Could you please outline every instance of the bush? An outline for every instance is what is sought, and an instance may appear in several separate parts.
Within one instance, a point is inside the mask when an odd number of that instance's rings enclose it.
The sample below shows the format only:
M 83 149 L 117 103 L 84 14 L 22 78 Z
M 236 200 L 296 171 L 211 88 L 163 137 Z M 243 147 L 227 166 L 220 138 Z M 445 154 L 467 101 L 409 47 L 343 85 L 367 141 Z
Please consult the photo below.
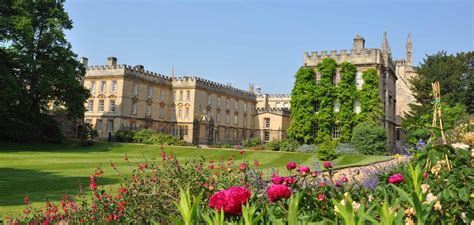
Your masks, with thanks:
M 135 133 L 135 131 L 133 130 L 125 130 L 119 129 L 121 130 L 116 131 L 114 135 L 114 141 L 121 142 L 133 142 L 133 137 Z
M 281 141 L 277 140 L 273 140 L 265 144 L 265 149 L 267 150 L 276 151 L 280 151 L 281 147 Z
M 385 129 L 383 127 L 379 126 L 369 123 L 361 123 L 355 127 L 352 135 L 351 144 L 356 150 L 362 154 L 371 155 L 379 155 L 386 154 L 387 152 L 386 142 L 387 138 Z
M 336 154 L 340 155 L 343 154 L 359 154 L 359 153 L 351 144 L 347 143 L 338 143 L 336 149 Z
M 81 126 L 78 132 L 79 132 L 79 135 L 78 135 L 81 142 L 79 143 L 83 146 L 89 146 L 93 144 L 94 139 L 98 136 L 98 132 L 94 129 L 93 129 L 91 124 L 87 123 L 85 123 L 85 124 Z
M 309 153 L 313 153 L 317 152 L 317 149 L 315 145 L 312 145 L 304 144 L 300 146 L 297 150 L 298 152 Z
M 134 132 L 133 138 L 134 142 L 141 143 L 145 140 L 150 139 L 152 139 L 152 136 L 156 134 L 156 132 L 150 129 L 140 129 L 142 130 L 138 130 Z
M 336 150 L 337 141 L 326 138 L 318 147 L 317 155 L 319 159 L 325 161 L 332 160 L 336 158 L 336 153 L 335 148 Z
M 250 148 L 250 149 L 255 150 L 265 150 L 266 149 L 266 145 L 265 144 L 261 144 L 256 146 Z
M 222 148 L 233 148 L 233 145 L 231 144 L 222 144 Z
M 255 138 L 248 138 L 244 140 L 243 141 L 242 143 L 243 147 L 247 148 L 254 147 L 261 144 L 260 139 L 257 137 L 253 137 Z
M 283 151 L 293 152 L 297 151 L 297 150 L 300 146 L 300 145 L 297 140 L 291 139 L 284 139 L 286 140 L 281 141 L 280 146 L 280 150 Z

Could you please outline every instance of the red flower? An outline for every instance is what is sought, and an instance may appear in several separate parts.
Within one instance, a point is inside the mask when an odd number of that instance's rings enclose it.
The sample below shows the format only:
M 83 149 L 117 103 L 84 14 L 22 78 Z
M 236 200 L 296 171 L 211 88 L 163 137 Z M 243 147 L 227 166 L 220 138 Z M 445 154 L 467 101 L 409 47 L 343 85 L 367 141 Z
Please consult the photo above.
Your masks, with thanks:
M 120 187 L 118 191 L 119 191 L 119 193 L 123 194 L 128 192 L 128 190 L 126 188 L 122 187 Z
M 165 161 L 166 159 L 166 155 L 165 151 L 162 151 L 161 154 L 162 160 Z
M 284 181 L 286 184 L 294 184 L 296 182 L 296 178 L 292 177 L 286 177 Z
M 242 155 L 246 152 L 243 150 L 242 150 L 240 151 L 240 155 Z
M 285 177 L 275 176 L 271 178 L 273 179 L 272 180 L 273 184 L 281 184 L 285 181 Z
M 320 187 L 322 187 L 326 186 L 326 183 L 324 182 L 320 182 Z
M 327 169 L 332 168 L 332 163 L 328 161 L 327 161 L 323 162 L 324 169 L 325 168 L 329 168 Z
M 303 175 L 305 175 L 310 172 L 310 168 L 306 166 L 301 166 L 299 171 L 301 171 L 299 172 Z
M 399 173 L 396 174 L 391 176 L 390 175 L 388 182 L 392 184 L 398 184 L 404 181 L 404 179 L 403 175 L 402 175 Z
M 246 204 L 250 198 L 250 193 L 248 189 L 244 187 L 232 187 L 228 189 L 220 191 L 212 195 L 209 200 L 209 207 L 219 210 L 223 209 L 225 213 L 235 215 L 240 215 L 242 211 L 242 204 Z
M 289 198 L 291 195 L 291 189 L 285 185 L 279 184 L 274 184 L 267 189 L 267 195 L 270 203 L 275 201 L 279 199 L 285 198 Z
M 323 194 L 319 194 L 318 197 L 319 202 L 320 201 L 324 201 L 325 200 L 325 196 Z
M 345 176 L 343 176 L 341 180 L 345 183 L 346 182 L 348 182 L 348 178 Z
M 245 163 L 241 163 L 239 167 L 240 170 L 244 172 L 246 169 L 246 164 Z
M 336 181 L 336 187 L 341 187 L 342 185 L 343 184 L 339 181 Z
M 312 177 L 316 177 L 318 174 L 318 172 L 316 171 L 312 172 L 311 175 Z
M 423 173 L 423 178 L 426 178 L 430 175 L 426 172 Z
M 294 161 L 290 161 L 292 162 L 288 162 L 286 165 L 286 167 L 288 170 L 292 170 L 296 168 L 297 166 L 297 165 Z
M 95 177 L 94 176 L 90 176 L 90 188 L 94 191 L 98 190 L 97 189 L 97 185 L 95 181 Z
M 260 164 L 259 163 L 256 159 L 254 162 L 255 169 L 256 168 L 258 168 Z

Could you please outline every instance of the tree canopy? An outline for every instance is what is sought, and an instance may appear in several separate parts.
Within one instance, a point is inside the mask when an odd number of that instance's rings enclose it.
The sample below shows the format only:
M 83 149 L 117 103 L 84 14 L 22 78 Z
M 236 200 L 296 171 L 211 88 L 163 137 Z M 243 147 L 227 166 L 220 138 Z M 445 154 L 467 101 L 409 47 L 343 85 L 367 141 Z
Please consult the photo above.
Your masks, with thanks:
M 3 0 L 0 9 L 0 66 L 1 70 L 0 83 L 1 90 L 0 101 L 0 137 L 13 139 L 36 138 L 40 139 L 49 132 L 37 132 L 42 130 L 41 126 L 47 124 L 51 125 L 47 114 L 52 105 L 59 105 L 65 108 L 73 119 L 83 116 L 84 111 L 84 103 L 90 93 L 82 86 L 81 81 L 85 73 L 85 69 L 76 58 L 77 56 L 71 49 L 71 45 L 66 39 L 64 30 L 72 29 L 72 22 L 64 9 L 64 1 L 37 1 Z M 11 130 L 20 128 L 21 132 L 15 132 Z M 57 131 L 53 136 L 59 135 Z M 50 130 L 49 126 L 45 129 Z

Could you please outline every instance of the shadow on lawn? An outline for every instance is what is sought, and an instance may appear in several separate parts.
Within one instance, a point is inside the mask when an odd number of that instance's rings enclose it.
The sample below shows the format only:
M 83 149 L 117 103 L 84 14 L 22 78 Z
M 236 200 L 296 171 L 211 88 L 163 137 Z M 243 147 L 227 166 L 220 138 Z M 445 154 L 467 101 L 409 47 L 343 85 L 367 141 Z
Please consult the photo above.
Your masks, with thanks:
M 56 144 L 46 143 L 28 144 L 24 144 L 8 142 L 0 142 L 0 153 L 25 152 L 54 152 L 67 153 L 90 152 L 105 152 L 122 147 L 123 145 L 122 143 L 112 142 L 94 142 L 94 145 L 85 147 L 79 145 L 79 141 L 75 140 L 69 140 L 64 143 Z
M 82 185 L 85 192 L 90 191 L 89 184 L 89 177 L 85 176 L 77 177 L 66 177 L 58 175 L 54 173 L 32 170 L 8 168 L 0 168 L 0 207 L 4 206 L 23 205 L 24 196 L 28 195 L 30 202 L 45 202 L 46 200 L 53 201 L 60 201 L 63 194 L 67 194 L 71 196 L 76 196 L 79 192 L 79 186 Z M 104 185 L 118 183 L 120 179 L 104 178 L 102 177 L 97 179 L 97 185 Z

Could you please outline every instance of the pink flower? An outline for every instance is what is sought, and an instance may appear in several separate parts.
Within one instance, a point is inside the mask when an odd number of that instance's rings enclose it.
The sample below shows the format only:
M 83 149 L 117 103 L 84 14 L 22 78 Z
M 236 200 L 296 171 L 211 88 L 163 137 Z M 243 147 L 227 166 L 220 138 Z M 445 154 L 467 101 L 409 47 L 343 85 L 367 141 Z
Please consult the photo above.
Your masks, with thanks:
M 286 177 L 284 181 L 284 183 L 289 184 L 294 184 L 296 182 L 296 178 L 292 177 Z
M 335 185 L 336 183 L 336 187 L 341 187 L 342 185 L 341 181 L 336 181 Z
M 345 183 L 348 182 L 348 178 L 345 176 L 343 176 L 341 180 L 343 180 L 341 181 Z
M 241 163 L 239 167 L 240 170 L 244 172 L 246 169 L 246 164 L 245 163 Z
M 404 181 L 404 179 L 403 175 L 402 175 L 399 173 L 396 174 L 389 177 L 388 182 L 392 184 L 398 184 Z
M 301 171 L 299 172 L 303 175 L 305 175 L 310 172 L 310 168 L 306 166 L 301 166 L 299 171 Z
M 423 178 L 426 178 L 430 175 L 426 172 L 423 173 Z
M 324 169 L 325 168 L 329 168 L 327 169 L 332 168 L 332 163 L 328 161 L 327 161 L 323 162 Z
M 235 215 L 240 215 L 242 211 L 242 204 L 246 204 L 250 198 L 250 193 L 248 189 L 244 187 L 232 187 L 228 189 L 220 191 L 212 195 L 209 200 L 209 207 L 219 210 L 223 209 L 224 213 Z
M 285 181 L 285 177 L 275 176 L 271 178 L 273 179 L 272 180 L 273 184 L 281 184 Z
M 286 165 L 286 167 L 288 170 L 292 170 L 296 168 L 297 166 L 297 165 L 294 161 L 290 161 L 292 162 L 288 162 Z
M 291 189 L 285 185 L 279 184 L 274 184 L 267 189 L 267 195 L 270 203 L 275 201 L 279 199 L 285 198 L 289 198 L 291 195 Z
M 325 200 L 325 196 L 323 194 L 319 194 L 318 197 L 319 202 L 320 201 L 324 201 Z
M 320 182 L 320 187 L 325 187 L 326 185 L 326 183 L 324 182 Z
M 316 171 L 312 172 L 311 175 L 312 177 L 316 177 L 318 174 L 318 172 Z
M 90 188 L 94 191 L 98 190 L 97 189 L 97 185 L 95 181 L 95 177 L 94 176 L 90 176 Z

